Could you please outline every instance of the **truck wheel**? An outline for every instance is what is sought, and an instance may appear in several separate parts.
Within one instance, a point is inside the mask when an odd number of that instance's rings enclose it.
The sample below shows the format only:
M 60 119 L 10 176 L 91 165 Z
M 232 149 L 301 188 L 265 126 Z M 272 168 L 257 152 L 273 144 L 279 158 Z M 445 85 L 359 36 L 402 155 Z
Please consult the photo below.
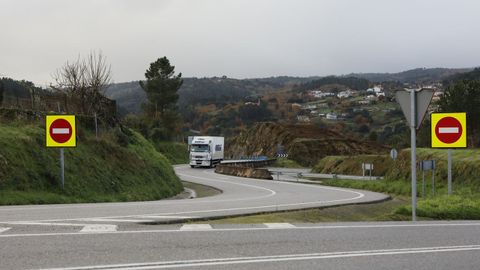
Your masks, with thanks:
M 192 168 L 196 167 L 194 165 L 190 165 L 191 169 Z

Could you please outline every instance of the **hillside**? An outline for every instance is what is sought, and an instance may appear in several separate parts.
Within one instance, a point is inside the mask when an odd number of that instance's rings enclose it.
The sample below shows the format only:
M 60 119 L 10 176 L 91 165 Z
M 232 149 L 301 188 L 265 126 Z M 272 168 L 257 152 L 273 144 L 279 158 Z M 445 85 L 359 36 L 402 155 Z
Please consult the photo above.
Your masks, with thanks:
M 170 197 L 180 192 L 183 188 L 166 157 L 155 150 L 154 146 L 139 134 L 126 128 L 117 127 L 103 134 L 97 140 L 91 130 L 87 129 L 83 119 L 77 119 L 80 125 L 77 129 L 78 144 L 76 148 L 65 149 L 65 190 L 62 192 L 60 185 L 58 160 L 59 154 L 58 149 L 45 148 L 45 131 L 44 120 L 24 122 L 19 120 L 9 121 L 3 119 L 0 126 L 0 204 L 62 203 L 81 202 L 155 200 Z
M 344 86 L 351 89 L 361 90 L 365 90 L 372 84 L 368 80 L 360 78 L 353 77 L 343 77 L 330 76 L 318 79 L 299 85 L 294 88 L 297 91 L 303 91 L 307 90 L 318 89 L 324 86 L 331 85 L 339 85 Z
M 395 73 L 352 73 L 345 76 L 352 77 L 363 78 L 373 82 L 378 82 L 397 81 L 402 83 L 421 84 L 428 84 L 436 82 L 440 82 L 445 79 L 455 74 L 468 72 L 472 70 L 472 68 L 461 68 L 457 69 L 447 68 L 418 68 L 410 70 Z
M 306 166 L 314 164 L 324 157 L 330 155 L 348 155 L 382 153 L 386 153 L 389 149 L 374 142 L 362 141 L 346 137 L 339 133 L 333 130 L 319 128 L 311 125 L 286 125 L 274 123 L 257 123 L 251 128 L 240 134 L 231 141 L 227 143 L 227 156 L 263 155 L 275 157 L 277 150 L 277 145 L 281 145 L 285 148 L 285 153 L 289 154 L 289 158 L 301 164 Z
M 292 85 L 306 82 L 310 78 L 285 77 L 276 77 L 256 79 L 235 79 L 224 77 L 202 78 L 183 78 L 184 82 L 179 91 L 179 99 L 178 104 L 180 108 L 199 105 L 214 104 L 221 106 L 241 101 L 247 96 L 260 93 L 266 91 L 279 89 L 287 85 Z M 141 112 L 141 104 L 145 102 L 146 96 L 144 92 L 140 87 L 138 81 L 121 83 L 112 84 L 106 92 L 107 97 L 117 100 L 119 106 L 123 108 L 128 112 L 137 113 Z

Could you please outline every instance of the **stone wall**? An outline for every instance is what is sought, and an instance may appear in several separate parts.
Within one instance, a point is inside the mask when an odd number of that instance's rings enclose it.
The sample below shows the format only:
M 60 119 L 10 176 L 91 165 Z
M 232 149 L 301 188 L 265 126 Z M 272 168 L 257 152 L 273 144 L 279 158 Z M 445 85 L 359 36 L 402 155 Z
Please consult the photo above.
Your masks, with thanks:
M 264 179 L 272 180 L 273 178 L 268 170 L 264 168 L 259 168 L 243 167 L 227 165 L 217 165 L 215 172 L 217 173 L 235 176 L 251 178 Z

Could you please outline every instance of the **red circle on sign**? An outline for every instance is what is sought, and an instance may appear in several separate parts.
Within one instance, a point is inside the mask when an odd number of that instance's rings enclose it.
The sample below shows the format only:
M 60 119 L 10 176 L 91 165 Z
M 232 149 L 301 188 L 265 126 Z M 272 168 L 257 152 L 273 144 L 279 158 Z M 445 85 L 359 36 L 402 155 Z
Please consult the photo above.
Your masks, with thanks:
M 447 144 L 451 144 L 454 143 L 459 140 L 461 136 L 463 131 L 461 123 L 455 118 L 451 117 L 444 117 L 437 122 L 435 129 L 435 133 L 437 138 L 442 142 Z
M 72 127 L 68 121 L 64 119 L 57 119 L 51 123 L 50 128 L 50 135 L 53 140 L 58 143 L 64 143 L 68 141 L 71 138 L 72 134 Z

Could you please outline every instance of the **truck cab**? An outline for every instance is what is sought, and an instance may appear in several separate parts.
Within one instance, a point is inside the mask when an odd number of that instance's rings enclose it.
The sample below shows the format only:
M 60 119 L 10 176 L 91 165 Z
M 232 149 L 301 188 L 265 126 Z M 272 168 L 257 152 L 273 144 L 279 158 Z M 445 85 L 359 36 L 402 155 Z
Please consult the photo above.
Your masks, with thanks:
M 190 161 L 190 165 L 192 168 L 197 166 L 204 167 L 212 167 L 221 162 L 224 158 L 224 137 L 202 136 L 194 136 L 189 146 L 190 151 L 189 155 Z

